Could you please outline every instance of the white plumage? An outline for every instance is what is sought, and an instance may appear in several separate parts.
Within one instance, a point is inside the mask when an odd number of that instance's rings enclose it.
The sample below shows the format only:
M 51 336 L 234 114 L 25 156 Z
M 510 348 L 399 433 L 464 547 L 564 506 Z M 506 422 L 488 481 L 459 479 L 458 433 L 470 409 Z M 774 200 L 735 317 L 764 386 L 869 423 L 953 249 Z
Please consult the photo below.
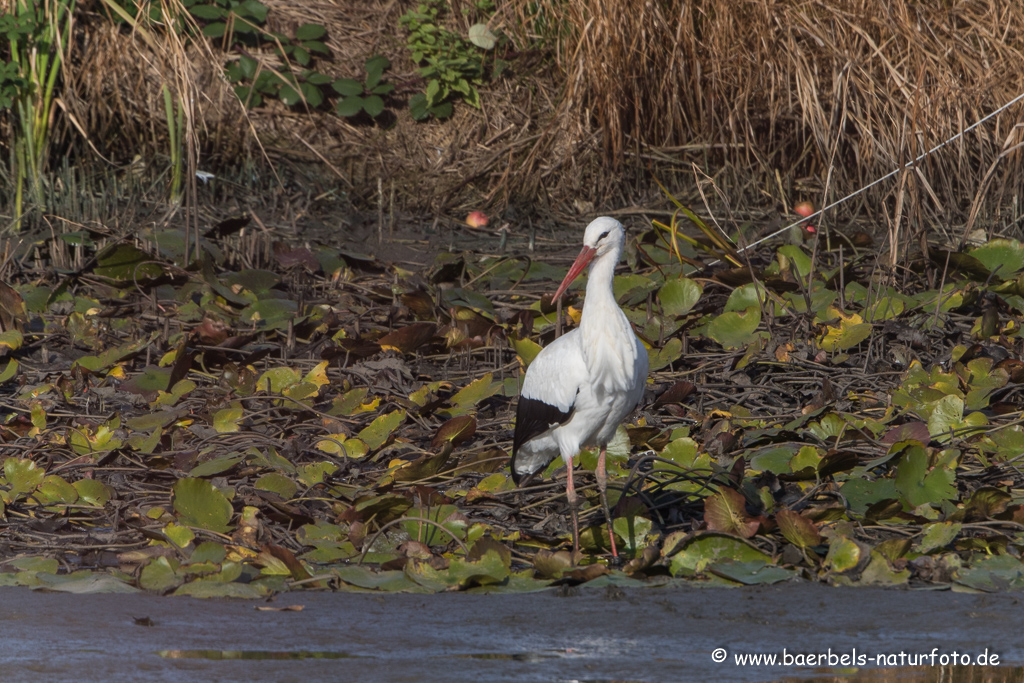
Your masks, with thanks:
M 610 517 L 606 496 L 606 448 L 618 426 L 637 405 L 642 397 L 648 371 L 648 355 L 613 296 L 612 284 L 615 267 L 621 255 L 625 239 L 624 229 L 617 220 L 602 216 L 586 227 L 583 248 L 555 295 L 556 300 L 592 260 L 580 326 L 560 337 L 543 349 L 528 367 L 518 407 L 512 459 L 512 474 L 517 484 L 521 477 L 541 470 L 559 454 L 568 466 L 567 495 L 573 515 L 574 548 L 578 550 L 578 526 L 576 516 L 576 499 L 572 475 L 574 458 L 582 447 L 600 448 L 597 477 L 610 533 Z M 611 544 L 613 555 L 617 555 L 612 537 Z

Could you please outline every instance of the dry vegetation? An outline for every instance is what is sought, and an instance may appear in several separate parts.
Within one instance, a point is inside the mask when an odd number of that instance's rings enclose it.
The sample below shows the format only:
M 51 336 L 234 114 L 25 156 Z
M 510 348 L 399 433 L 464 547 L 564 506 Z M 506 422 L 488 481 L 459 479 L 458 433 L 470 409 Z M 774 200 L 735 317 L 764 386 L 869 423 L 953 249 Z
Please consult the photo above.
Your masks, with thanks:
M 715 213 L 729 206 L 759 217 L 807 199 L 821 206 L 863 186 L 945 140 L 1024 91 L 1024 7 L 1010 0 L 948 4 L 856 1 L 821 3 L 761 0 L 736 0 L 724 12 L 721 3 L 680 0 L 639 4 L 622 0 L 500 1 L 490 23 L 511 39 L 505 55 L 512 69 L 483 89 L 481 111 L 461 104 L 450 121 L 418 123 L 400 106 L 385 125 L 353 124 L 330 113 L 309 113 L 274 102 L 245 114 L 220 72 L 228 55 L 216 44 L 184 43 L 156 24 L 134 31 L 110 23 L 108 5 L 98 0 L 81 4 L 59 109 L 55 158 L 71 152 L 76 160 L 101 158 L 122 168 L 136 157 L 160 170 L 167 165 L 168 139 L 160 88 L 190 94 L 186 115 L 191 165 L 213 171 L 274 168 L 269 177 L 293 176 L 317 192 L 337 185 L 358 209 L 377 208 L 379 187 L 405 210 L 442 214 L 460 205 L 500 212 L 510 205 L 531 213 L 560 212 L 592 202 L 604 209 L 656 202 L 650 170 L 686 199 L 699 204 L 694 173 L 712 179 L 720 192 L 707 199 Z M 843 216 L 868 216 L 898 244 L 928 229 L 955 243 L 965 234 L 948 226 L 972 221 L 993 232 L 1017 221 L 1020 186 L 1017 106 L 842 208 Z M 322 67 L 333 75 L 354 76 L 367 56 L 380 53 L 391 59 L 397 101 L 404 102 L 423 85 L 409 56 L 399 18 L 413 3 L 293 3 L 269 0 L 268 30 L 285 30 L 311 20 L 325 24 L 332 56 Z M 464 34 L 460 9 L 469 3 L 450 0 L 449 24 Z

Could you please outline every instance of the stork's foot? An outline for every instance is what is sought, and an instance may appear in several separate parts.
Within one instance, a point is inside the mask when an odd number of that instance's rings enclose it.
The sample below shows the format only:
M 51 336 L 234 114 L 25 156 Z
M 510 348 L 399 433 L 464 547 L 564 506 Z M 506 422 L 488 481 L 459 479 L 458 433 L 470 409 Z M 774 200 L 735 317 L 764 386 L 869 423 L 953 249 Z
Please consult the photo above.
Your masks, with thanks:
M 573 463 L 571 458 L 567 458 L 567 482 L 566 495 L 570 509 L 572 523 L 573 545 L 573 554 L 574 558 L 580 554 L 579 543 L 578 501 L 573 478 Z
M 607 497 L 606 447 L 602 447 L 599 454 L 597 466 L 595 473 L 604 514 L 607 525 L 609 541 L 612 557 L 615 561 L 619 560 L 616 546 L 611 515 Z

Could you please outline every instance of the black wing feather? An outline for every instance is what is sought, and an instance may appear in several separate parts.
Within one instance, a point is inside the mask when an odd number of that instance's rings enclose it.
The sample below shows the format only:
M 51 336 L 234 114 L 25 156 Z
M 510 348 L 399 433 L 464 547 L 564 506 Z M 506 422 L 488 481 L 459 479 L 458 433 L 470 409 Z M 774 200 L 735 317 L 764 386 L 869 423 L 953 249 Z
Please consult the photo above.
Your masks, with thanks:
M 517 451 L 529 440 L 551 429 L 552 425 L 566 424 L 572 416 L 575 410 L 562 411 L 557 407 L 536 399 L 520 396 L 516 413 L 516 423 L 513 442 L 513 452 L 511 460 L 511 468 L 513 481 L 518 485 L 521 475 L 516 472 L 515 464 Z

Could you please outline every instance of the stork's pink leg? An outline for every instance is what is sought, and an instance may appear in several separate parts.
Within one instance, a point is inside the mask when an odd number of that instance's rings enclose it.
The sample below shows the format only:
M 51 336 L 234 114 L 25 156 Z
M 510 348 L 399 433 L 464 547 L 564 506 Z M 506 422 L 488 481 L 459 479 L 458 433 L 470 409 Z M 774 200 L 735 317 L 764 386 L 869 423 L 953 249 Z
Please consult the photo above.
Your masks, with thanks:
M 571 457 L 567 459 L 567 484 L 566 493 L 569 504 L 571 514 L 573 534 L 573 551 L 574 555 L 579 552 L 579 534 L 578 527 L 577 498 L 573 478 L 573 462 Z
M 596 477 L 606 521 L 608 526 L 610 546 L 613 558 L 618 558 L 612 525 L 612 520 L 606 492 L 607 486 L 606 459 L 606 447 L 602 447 L 600 451 L 596 471 Z

